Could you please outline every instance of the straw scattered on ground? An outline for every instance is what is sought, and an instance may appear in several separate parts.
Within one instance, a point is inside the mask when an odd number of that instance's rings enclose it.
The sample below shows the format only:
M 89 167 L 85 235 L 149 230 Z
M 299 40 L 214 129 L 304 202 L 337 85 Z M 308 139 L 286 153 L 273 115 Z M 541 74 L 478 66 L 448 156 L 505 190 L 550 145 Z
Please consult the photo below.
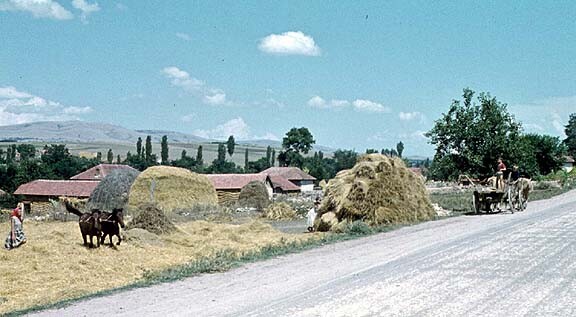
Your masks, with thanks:
M 338 222 L 345 221 L 350 222 L 361 220 L 371 225 L 375 225 L 416 222 L 430 219 L 435 215 L 431 205 L 425 188 L 422 179 L 406 168 L 403 161 L 398 158 L 392 158 L 378 154 L 370 154 L 360 158 L 358 162 L 352 169 L 339 172 L 335 178 L 329 181 L 315 226 L 321 229 L 326 228 L 326 223 L 320 223 L 323 214 L 333 213 L 330 223 L 334 223 L 333 217 L 336 217 Z
M 140 206 L 147 203 L 156 203 L 161 210 L 169 215 L 177 210 L 184 210 L 193 208 L 196 204 L 207 205 L 217 205 L 218 201 L 216 191 L 208 178 L 204 175 L 194 173 L 189 170 L 182 168 L 163 166 L 155 166 L 147 169 L 138 176 L 132 186 L 130 191 L 128 203 L 128 212 L 134 216 L 138 213 Z
M 8 312 L 38 305 L 47 304 L 96 292 L 128 285 L 140 280 L 146 274 L 191 262 L 203 257 L 210 257 L 223 250 L 229 250 L 238 254 L 260 250 L 262 247 L 300 240 L 308 239 L 310 235 L 297 235 L 281 233 L 269 225 L 258 222 L 253 222 L 240 225 L 218 224 L 200 221 L 179 224 L 177 230 L 170 234 L 158 236 L 140 229 L 132 229 L 123 243 L 115 248 L 105 247 L 90 249 L 83 247 L 78 225 L 74 222 L 25 222 L 24 227 L 28 240 L 25 245 L 10 251 L 0 250 L 0 295 L 3 300 L 0 304 L 0 315 Z M 9 231 L 9 223 L 0 223 L 0 232 L 5 233 Z

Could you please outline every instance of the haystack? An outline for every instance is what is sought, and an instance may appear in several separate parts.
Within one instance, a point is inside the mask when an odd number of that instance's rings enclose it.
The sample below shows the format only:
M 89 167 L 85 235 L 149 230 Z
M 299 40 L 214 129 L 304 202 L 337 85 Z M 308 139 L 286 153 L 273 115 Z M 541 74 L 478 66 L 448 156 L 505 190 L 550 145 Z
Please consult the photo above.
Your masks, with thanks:
M 180 210 L 189 210 L 198 205 L 217 205 L 217 194 L 212 184 L 206 176 L 194 173 L 186 169 L 182 168 L 163 166 L 155 166 L 147 169 L 141 173 L 134 182 L 131 188 L 128 201 L 128 210 L 132 215 L 136 216 L 141 206 L 148 203 L 155 203 L 165 214 L 171 214 L 175 211 Z
M 238 200 L 239 205 L 243 207 L 250 207 L 255 208 L 259 210 L 264 210 L 270 203 L 270 199 L 268 191 L 266 187 L 263 182 L 257 181 L 252 181 L 244 186 L 241 190 Z
M 103 210 L 111 210 L 115 208 L 124 208 L 128 201 L 128 196 L 132 185 L 137 177 L 141 173 L 136 170 L 130 169 L 118 169 L 113 171 L 101 181 L 91 194 L 87 204 L 87 209 L 93 209 L 95 208 Z
M 139 212 L 136 213 L 136 215 L 128 225 L 128 228 L 131 229 L 140 228 L 155 234 L 163 234 L 173 232 L 176 228 L 172 222 L 168 218 L 161 209 L 151 202 L 147 204 L 141 205 Z
M 391 158 L 378 154 L 369 154 L 360 158 L 358 162 L 352 169 L 339 172 L 327 185 L 323 201 L 315 225 L 316 229 L 325 229 L 327 225 L 319 223 L 322 215 L 330 212 L 334 213 L 338 221 L 351 221 L 361 220 L 371 225 L 375 225 L 399 223 L 410 223 L 429 219 L 433 217 L 434 213 L 425 188 L 422 179 L 406 168 L 403 161 L 398 158 Z
M 276 220 L 290 220 L 296 218 L 296 212 L 290 205 L 285 202 L 277 202 L 268 206 L 264 211 L 264 215 L 267 219 Z

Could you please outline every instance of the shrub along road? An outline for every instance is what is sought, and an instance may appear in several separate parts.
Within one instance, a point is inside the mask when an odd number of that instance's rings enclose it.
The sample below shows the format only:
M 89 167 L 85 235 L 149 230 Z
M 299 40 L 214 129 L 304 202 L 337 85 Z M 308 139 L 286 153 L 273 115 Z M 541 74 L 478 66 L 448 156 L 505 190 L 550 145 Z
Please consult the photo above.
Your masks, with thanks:
M 203 275 L 172 283 L 137 289 L 76 303 L 66 308 L 41 312 L 37 316 L 96 316 L 125 315 L 152 316 L 161 315 L 218 316 L 222 315 L 241 316 L 435 316 L 439 315 L 566 316 L 576 315 L 576 190 L 550 199 L 531 203 L 525 212 L 477 216 L 466 216 L 425 223 L 359 239 L 335 244 L 262 262 L 254 263 L 223 273 Z

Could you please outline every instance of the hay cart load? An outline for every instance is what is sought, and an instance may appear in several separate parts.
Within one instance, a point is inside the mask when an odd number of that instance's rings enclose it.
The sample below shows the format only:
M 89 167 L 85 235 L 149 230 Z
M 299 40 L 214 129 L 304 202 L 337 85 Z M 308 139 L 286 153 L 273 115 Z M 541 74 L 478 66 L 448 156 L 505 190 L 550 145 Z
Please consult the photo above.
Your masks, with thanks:
M 516 187 L 510 178 L 510 173 L 507 179 L 502 182 L 499 183 L 495 177 L 488 178 L 488 185 L 480 185 L 474 184 L 475 188 L 473 195 L 473 200 L 474 210 L 477 215 L 481 212 L 490 213 L 502 211 L 502 206 L 507 206 L 510 211 L 514 213 L 516 204 L 513 203 L 513 199 L 518 196 L 516 193 Z

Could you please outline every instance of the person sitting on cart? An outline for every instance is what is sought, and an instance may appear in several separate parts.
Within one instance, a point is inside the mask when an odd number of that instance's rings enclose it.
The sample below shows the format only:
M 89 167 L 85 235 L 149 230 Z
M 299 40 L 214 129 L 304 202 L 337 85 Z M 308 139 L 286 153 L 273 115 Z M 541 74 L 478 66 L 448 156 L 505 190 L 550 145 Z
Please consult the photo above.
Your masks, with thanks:
M 496 186 L 497 189 L 503 189 L 504 185 L 503 180 L 504 174 L 507 170 L 506 166 L 503 161 L 502 158 L 498 158 L 498 162 L 496 176 L 497 177 Z
M 519 168 L 517 165 L 514 165 L 512 169 L 511 176 L 511 180 L 512 182 L 516 182 L 520 177 L 520 173 Z

